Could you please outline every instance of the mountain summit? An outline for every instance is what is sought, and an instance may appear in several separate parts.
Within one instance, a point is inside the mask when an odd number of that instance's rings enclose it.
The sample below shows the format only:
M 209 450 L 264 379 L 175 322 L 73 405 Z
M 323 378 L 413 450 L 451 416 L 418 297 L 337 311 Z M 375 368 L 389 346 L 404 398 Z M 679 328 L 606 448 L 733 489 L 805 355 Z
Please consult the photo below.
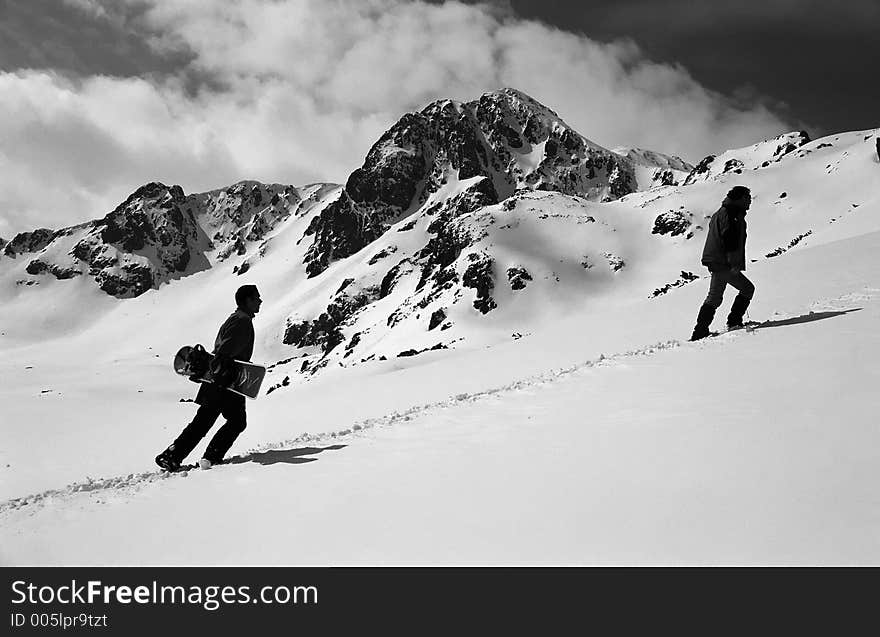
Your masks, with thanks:
M 362 166 L 351 174 L 341 195 L 308 230 L 316 238 L 307 258 L 307 270 L 312 277 L 326 269 L 332 260 L 349 256 L 380 235 L 389 225 L 416 212 L 430 200 L 437 200 L 444 192 L 459 191 L 464 183 L 472 194 L 461 210 L 497 203 L 522 190 L 541 190 L 579 196 L 591 201 L 611 201 L 640 189 L 635 166 L 645 164 L 644 156 L 636 159 L 607 150 L 576 132 L 552 110 L 518 90 L 509 88 L 484 94 L 478 100 L 462 103 L 447 99 L 435 101 L 418 112 L 405 114 L 372 146 Z M 656 183 L 678 183 L 673 171 L 687 174 L 690 166 L 680 160 L 657 169 Z

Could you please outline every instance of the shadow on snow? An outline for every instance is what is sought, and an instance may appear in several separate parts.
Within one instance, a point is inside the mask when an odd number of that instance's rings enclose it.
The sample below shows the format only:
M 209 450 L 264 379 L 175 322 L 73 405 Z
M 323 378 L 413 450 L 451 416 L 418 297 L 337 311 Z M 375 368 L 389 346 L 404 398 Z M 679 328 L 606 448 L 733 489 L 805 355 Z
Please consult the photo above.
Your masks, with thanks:
M 254 462 L 263 465 L 271 465 L 280 463 L 289 464 L 303 464 L 315 461 L 317 458 L 307 457 L 329 450 L 340 450 L 348 445 L 332 445 L 327 447 L 306 447 L 291 449 L 273 450 L 252 453 L 242 456 L 236 456 L 227 460 L 224 464 L 240 464 L 250 462 Z
M 785 319 L 773 321 L 766 321 L 755 326 L 755 329 L 761 329 L 775 327 L 787 326 L 801 324 L 817 321 L 835 317 L 861 310 L 863 308 L 855 308 L 853 309 L 839 311 L 813 312 L 801 316 Z

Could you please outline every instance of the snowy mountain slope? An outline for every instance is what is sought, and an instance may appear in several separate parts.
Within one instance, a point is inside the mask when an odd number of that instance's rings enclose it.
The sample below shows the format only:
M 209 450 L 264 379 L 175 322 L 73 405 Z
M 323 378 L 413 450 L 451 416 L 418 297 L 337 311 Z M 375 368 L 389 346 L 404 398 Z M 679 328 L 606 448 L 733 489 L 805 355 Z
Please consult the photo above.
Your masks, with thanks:
M 747 170 L 754 170 L 767 167 L 774 163 L 782 160 L 790 154 L 811 141 L 809 135 L 804 131 L 787 133 L 744 148 L 729 150 L 718 155 L 710 155 L 701 160 L 682 183 L 686 185 L 730 173 L 735 174 L 741 174 Z
M 561 316 L 582 305 L 601 308 L 633 298 L 657 296 L 697 279 L 703 272 L 698 262 L 705 222 L 729 187 L 740 182 L 753 188 L 749 246 L 751 259 L 773 258 L 790 249 L 877 229 L 877 198 L 875 130 L 833 136 L 807 144 L 783 161 L 743 173 L 724 173 L 684 187 L 662 187 L 630 194 L 615 202 L 599 203 L 557 192 L 523 190 L 497 204 L 488 177 L 447 180 L 410 214 L 389 226 L 379 237 L 353 255 L 331 262 L 326 270 L 312 277 L 303 265 L 316 244 L 309 230 L 346 195 L 338 186 L 319 185 L 291 193 L 290 215 L 269 212 L 271 230 L 253 232 L 258 204 L 240 212 L 247 188 L 265 203 L 271 199 L 253 182 L 188 198 L 198 203 L 200 229 L 220 247 L 204 254 L 214 267 L 130 300 L 108 315 L 111 305 L 64 280 L 50 287 L 46 274 L 36 278 L 42 286 L 12 286 L 19 277 L 8 272 L 4 292 L 19 309 L 2 327 L 7 344 L 64 333 L 64 318 L 48 315 L 70 309 L 69 324 L 87 328 L 94 352 L 107 342 L 127 342 L 132 320 L 144 334 L 136 342 L 171 350 L 188 341 L 211 343 L 213 324 L 226 312 L 234 289 L 245 281 L 259 284 L 266 298 L 256 359 L 273 364 L 269 386 L 291 387 L 318 374 L 346 372 L 359 365 L 404 356 L 425 356 L 433 349 L 480 347 L 528 334 L 547 317 Z M 80 292 L 93 300 L 85 308 L 77 301 Z M 150 325 L 140 326 L 140 316 L 150 316 Z M 234 255 L 222 262 L 216 255 Z
M 680 185 L 690 174 L 694 170 L 694 166 L 677 156 L 671 156 L 645 149 L 620 147 L 614 149 L 614 152 L 627 158 L 634 166 L 636 178 L 638 185 L 638 190 L 645 190 L 658 186 Z
M 233 451 L 247 461 L 212 472 L 162 480 L 151 468 L 151 458 L 192 415 L 192 385 L 168 372 L 170 356 L 181 341 L 194 340 L 228 310 L 228 298 L 239 282 L 255 280 L 265 291 L 288 290 L 256 318 L 261 360 L 291 355 L 281 341 L 287 309 L 359 271 L 371 254 L 338 261 L 319 277 L 308 278 L 302 268 L 304 215 L 278 227 L 248 273 L 235 277 L 231 260 L 132 299 L 118 300 L 100 292 L 84 278 L 53 280 L 31 290 L 61 335 L 50 347 L 21 338 L 3 344 L 2 375 L 17 380 L 0 387 L 5 419 L 0 447 L 0 498 L 34 497 L 0 505 L 0 559 L 5 563 L 547 563 L 870 563 L 878 560 L 876 502 L 871 487 L 877 480 L 876 371 L 879 277 L 875 131 L 828 137 L 832 145 L 742 176 L 724 175 L 693 186 L 633 194 L 618 202 L 599 204 L 551 193 L 521 193 L 510 210 L 480 209 L 466 229 L 510 213 L 529 231 L 514 235 L 498 221 L 473 245 L 523 256 L 532 248 L 537 272 L 547 256 L 535 234 L 571 261 L 583 241 L 614 249 L 626 266 L 600 271 L 613 285 L 574 276 L 526 281 L 526 288 L 494 295 L 499 306 L 485 315 L 472 308 L 468 347 L 328 369 L 307 385 L 292 383 L 249 405 L 249 427 Z M 712 211 L 727 188 L 741 180 L 757 195 L 750 216 L 750 276 L 759 286 L 751 316 L 773 320 L 777 326 L 693 345 L 684 343 L 705 290 L 705 279 L 649 299 L 657 280 L 669 280 L 680 266 L 698 272 L 699 230 L 651 234 L 658 216 L 681 208 Z M 41 330 L 31 323 L 32 304 L 8 303 L 2 329 Z M 225 532 L 194 543 L 190 528 L 197 521 L 250 540 L 233 554 Z M 777 257 L 760 256 L 807 226 L 816 231 Z M 52 307 L 77 307 L 86 314 L 106 302 L 92 325 L 77 315 L 53 315 Z M 516 306 L 514 293 L 542 291 L 555 300 Z M 177 523 L 157 529 L 151 521 L 174 510 Z M 289 375 L 290 365 L 280 365 L 269 374 L 272 385 Z M 492 333 L 485 322 L 508 316 Z M 551 312 L 560 295 L 570 307 Z M 472 307 L 476 291 L 459 306 Z M 595 286 L 578 296 L 577 285 Z
M 523 152 L 527 131 L 545 126 L 548 137 L 578 139 L 547 110 L 505 92 L 490 95 L 479 131 L 471 129 L 479 147 L 452 141 L 461 129 L 451 125 L 433 151 L 431 169 L 457 167 L 429 188 L 420 177 L 414 184 L 415 206 L 393 208 L 394 192 L 355 203 L 346 185 L 320 184 L 296 188 L 247 182 L 209 193 L 180 197 L 161 184 L 148 184 L 146 196 L 130 197 L 116 216 L 77 226 L 67 234 L 31 233 L 4 246 L 16 254 L 0 257 L 0 347 L 5 385 L 3 441 L 10 480 L 0 480 L 0 497 L 13 497 L 93 476 L 109 476 L 150 469 L 151 456 L 192 416 L 194 386 L 170 373 L 170 359 L 182 343 L 211 343 L 239 284 L 257 283 L 266 301 L 258 318 L 255 360 L 270 364 L 266 394 L 250 406 L 251 425 L 242 444 L 272 443 L 300 433 L 345 430 L 356 419 L 379 418 L 391 411 L 499 385 L 583 359 L 584 352 L 615 353 L 688 336 L 706 282 L 699 261 L 706 220 L 732 185 L 747 184 L 755 196 L 749 215 L 749 274 L 759 286 L 752 316 L 790 309 L 783 300 L 795 277 L 809 276 L 787 266 L 811 249 L 880 231 L 880 169 L 876 149 L 878 130 L 845 133 L 806 143 L 762 167 L 779 145 L 774 142 L 727 153 L 750 158 L 752 169 L 707 174 L 686 186 L 659 186 L 604 202 L 612 181 L 582 195 L 527 187 L 500 201 L 497 184 L 518 184 L 542 166 L 537 185 L 572 173 L 554 157 Z M 95 259 L 117 257 L 108 276 L 130 260 L 166 281 L 129 299 L 110 296 L 99 288 L 87 262 L 70 254 L 84 242 Z M 791 307 L 798 312 L 817 299 L 855 292 L 839 281 L 838 270 L 865 266 L 836 250 L 839 259 L 812 273 L 816 296 L 802 295 Z M 382 153 L 374 163 L 368 156 L 352 191 L 363 194 L 371 179 L 383 187 L 395 182 Z M 376 216 L 379 235 L 347 256 L 349 231 L 383 205 L 388 209 Z M 438 103 L 435 108 L 453 119 L 469 112 L 453 103 Z M 605 152 L 581 137 L 584 157 L 606 157 Z M 84 275 L 58 279 L 50 269 L 80 268 Z M 195 233 L 162 235 L 178 219 Z M 467 156 L 486 174 L 461 175 Z M 316 253 L 327 257 L 320 273 L 307 270 Z M 34 260 L 49 264 L 44 272 L 29 275 L 25 269 Z M 359 208 L 339 218 L 339 202 L 347 199 Z M 184 272 L 173 269 L 185 249 L 191 252 Z M 126 229 L 117 242 L 102 240 L 118 226 Z M 69 453 L 86 443 L 105 452 Z M 762 272 L 787 272 L 761 282 Z M 41 455 L 20 464 L 35 448 Z
M 33 292 L 40 286 L 50 285 L 54 299 L 59 288 L 50 284 L 51 279 L 65 280 L 87 275 L 106 293 L 121 298 L 137 297 L 168 282 L 206 270 L 234 256 L 234 274 L 241 274 L 264 256 L 273 235 L 305 216 L 308 220 L 293 248 L 310 276 L 315 276 L 333 262 L 351 255 L 384 233 L 396 218 L 414 213 L 439 214 L 443 222 L 478 207 L 497 203 L 518 189 L 557 190 L 600 200 L 617 197 L 636 188 L 630 161 L 594 144 L 567 126 L 554 112 L 518 91 L 506 88 L 465 104 L 441 100 L 403 118 L 372 148 L 362 168 L 352 174 L 344 191 L 328 183 L 298 190 L 291 186 L 243 182 L 211 192 L 185 195 L 179 187 L 153 183 L 141 187 L 104 218 L 70 228 L 22 233 L 5 245 L 0 264 L 1 295 L 39 309 L 46 305 Z M 430 268 L 437 265 L 436 243 L 423 235 L 422 256 Z M 308 337 L 326 347 L 327 335 Z M 478 202 L 463 192 L 473 186 Z M 36 324 L 46 324 L 45 315 L 34 316 Z M 16 333 L 18 325 L 10 325 L 6 335 Z M 187 283 L 201 286 L 202 278 Z M 75 305 L 63 309 L 79 312 Z M 323 331 L 335 332 L 335 324 Z
M 704 272 L 699 260 L 707 221 L 732 185 L 743 184 L 753 189 L 754 203 L 748 217 L 750 226 L 749 255 L 752 261 L 772 258 L 797 247 L 880 229 L 877 205 L 880 190 L 876 179 L 875 130 L 839 135 L 805 146 L 802 155 L 744 173 L 723 173 L 684 187 L 664 187 L 630 194 L 615 202 L 599 203 L 556 192 L 522 191 L 497 204 L 491 203 L 485 177 L 445 187 L 438 205 L 430 197 L 422 208 L 394 224 L 366 249 L 334 264 L 314 279 L 320 284 L 296 301 L 282 340 L 294 347 L 297 368 L 287 372 L 313 373 L 437 348 L 481 346 L 527 333 L 547 316 L 562 315 L 579 306 L 601 307 L 639 297 L 657 296 L 698 279 Z
M 682 322 L 688 327 L 706 289 L 691 285 L 651 300 L 645 298 L 600 312 L 586 310 L 549 322 L 529 337 L 483 351 L 454 352 L 399 373 L 386 361 L 369 376 L 355 370 L 359 382 L 313 384 L 291 394 L 252 403 L 249 444 L 257 450 L 218 470 L 162 479 L 153 473 L 110 478 L 116 454 L 81 454 L 105 479 L 0 506 L 3 563 L 754 563 L 817 564 L 872 563 L 880 559 L 875 492 L 880 431 L 875 422 L 880 295 L 880 231 L 798 250 L 755 264 L 752 275 L 758 286 L 753 313 L 774 323 L 753 333 L 739 332 L 696 344 L 681 343 Z M 67 456 L 107 435 L 101 446 L 134 457 L 169 435 L 142 421 L 111 422 L 72 411 Z M 109 378 L 108 406 L 137 404 L 126 377 Z M 88 404 L 75 395 L 53 398 L 56 424 L 58 410 Z M 224 530 L 207 538 L 190 533 L 195 523 Z M 4 447 L 4 462 L 27 456 L 24 449 Z M 336 435 L 300 435 L 324 425 Z M 176 524 L 154 525 L 170 511 L 174 511 Z M 230 552 L 229 537 L 248 538 Z

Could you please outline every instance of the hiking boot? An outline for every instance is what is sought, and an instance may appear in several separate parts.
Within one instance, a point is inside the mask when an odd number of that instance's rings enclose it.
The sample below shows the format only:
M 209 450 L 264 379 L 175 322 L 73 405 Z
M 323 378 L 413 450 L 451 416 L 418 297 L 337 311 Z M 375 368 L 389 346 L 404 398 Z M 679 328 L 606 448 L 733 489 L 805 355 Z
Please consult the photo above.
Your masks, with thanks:
M 727 322 L 728 328 L 738 328 L 743 327 L 743 317 L 750 303 L 751 299 L 749 298 L 745 298 L 741 295 L 737 295 L 733 303 L 729 314 L 727 318 Z
M 701 307 L 697 318 L 697 322 L 690 340 L 693 341 L 699 340 L 710 335 L 709 327 L 714 317 L 715 310 L 712 306 L 703 304 Z
M 745 329 L 747 331 L 753 331 L 762 324 L 756 321 L 746 321 L 735 324 L 728 324 L 728 331 L 732 331 L 741 329 Z
M 173 454 L 170 448 L 164 451 L 157 456 L 156 455 L 155 461 L 158 466 L 164 470 L 171 472 L 178 471 L 182 463 Z

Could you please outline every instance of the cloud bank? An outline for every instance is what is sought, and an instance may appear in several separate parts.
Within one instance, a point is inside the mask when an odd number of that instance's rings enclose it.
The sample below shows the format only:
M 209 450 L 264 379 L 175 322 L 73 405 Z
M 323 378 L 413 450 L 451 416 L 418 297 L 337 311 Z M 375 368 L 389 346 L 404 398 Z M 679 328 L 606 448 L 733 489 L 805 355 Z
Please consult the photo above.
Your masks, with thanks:
M 519 88 L 547 105 L 589 139 L 606 146 L 642 146 L 696 160 L 708 153 L 748 144 L 793 128 L 763 105 L 747 107 L 702 87 L 681 67 L 650 62 L 633 42 L 602 43 L 519 17 L 495 5 L 433 4 L 393 0 L 130 0 L 102 3 L 97 0 L 66 0 L 96 20 L 104 20 L 143 39 L 156 54 L 186 61 L 172 71 L 133 77 L 63 75 L 51 69 L 18 69 L 0 72 L 0 237 L 39 226 L 60 227 L 104 215 L 140 184 L 153 180 L 181 184 L 187 192 L 205 190 L 245 179 L 300 184 L 316 181 L 343 182 L 378 138 L 399 116 L 436 98 L 473 99 L 484 92 L 507 86 Z

